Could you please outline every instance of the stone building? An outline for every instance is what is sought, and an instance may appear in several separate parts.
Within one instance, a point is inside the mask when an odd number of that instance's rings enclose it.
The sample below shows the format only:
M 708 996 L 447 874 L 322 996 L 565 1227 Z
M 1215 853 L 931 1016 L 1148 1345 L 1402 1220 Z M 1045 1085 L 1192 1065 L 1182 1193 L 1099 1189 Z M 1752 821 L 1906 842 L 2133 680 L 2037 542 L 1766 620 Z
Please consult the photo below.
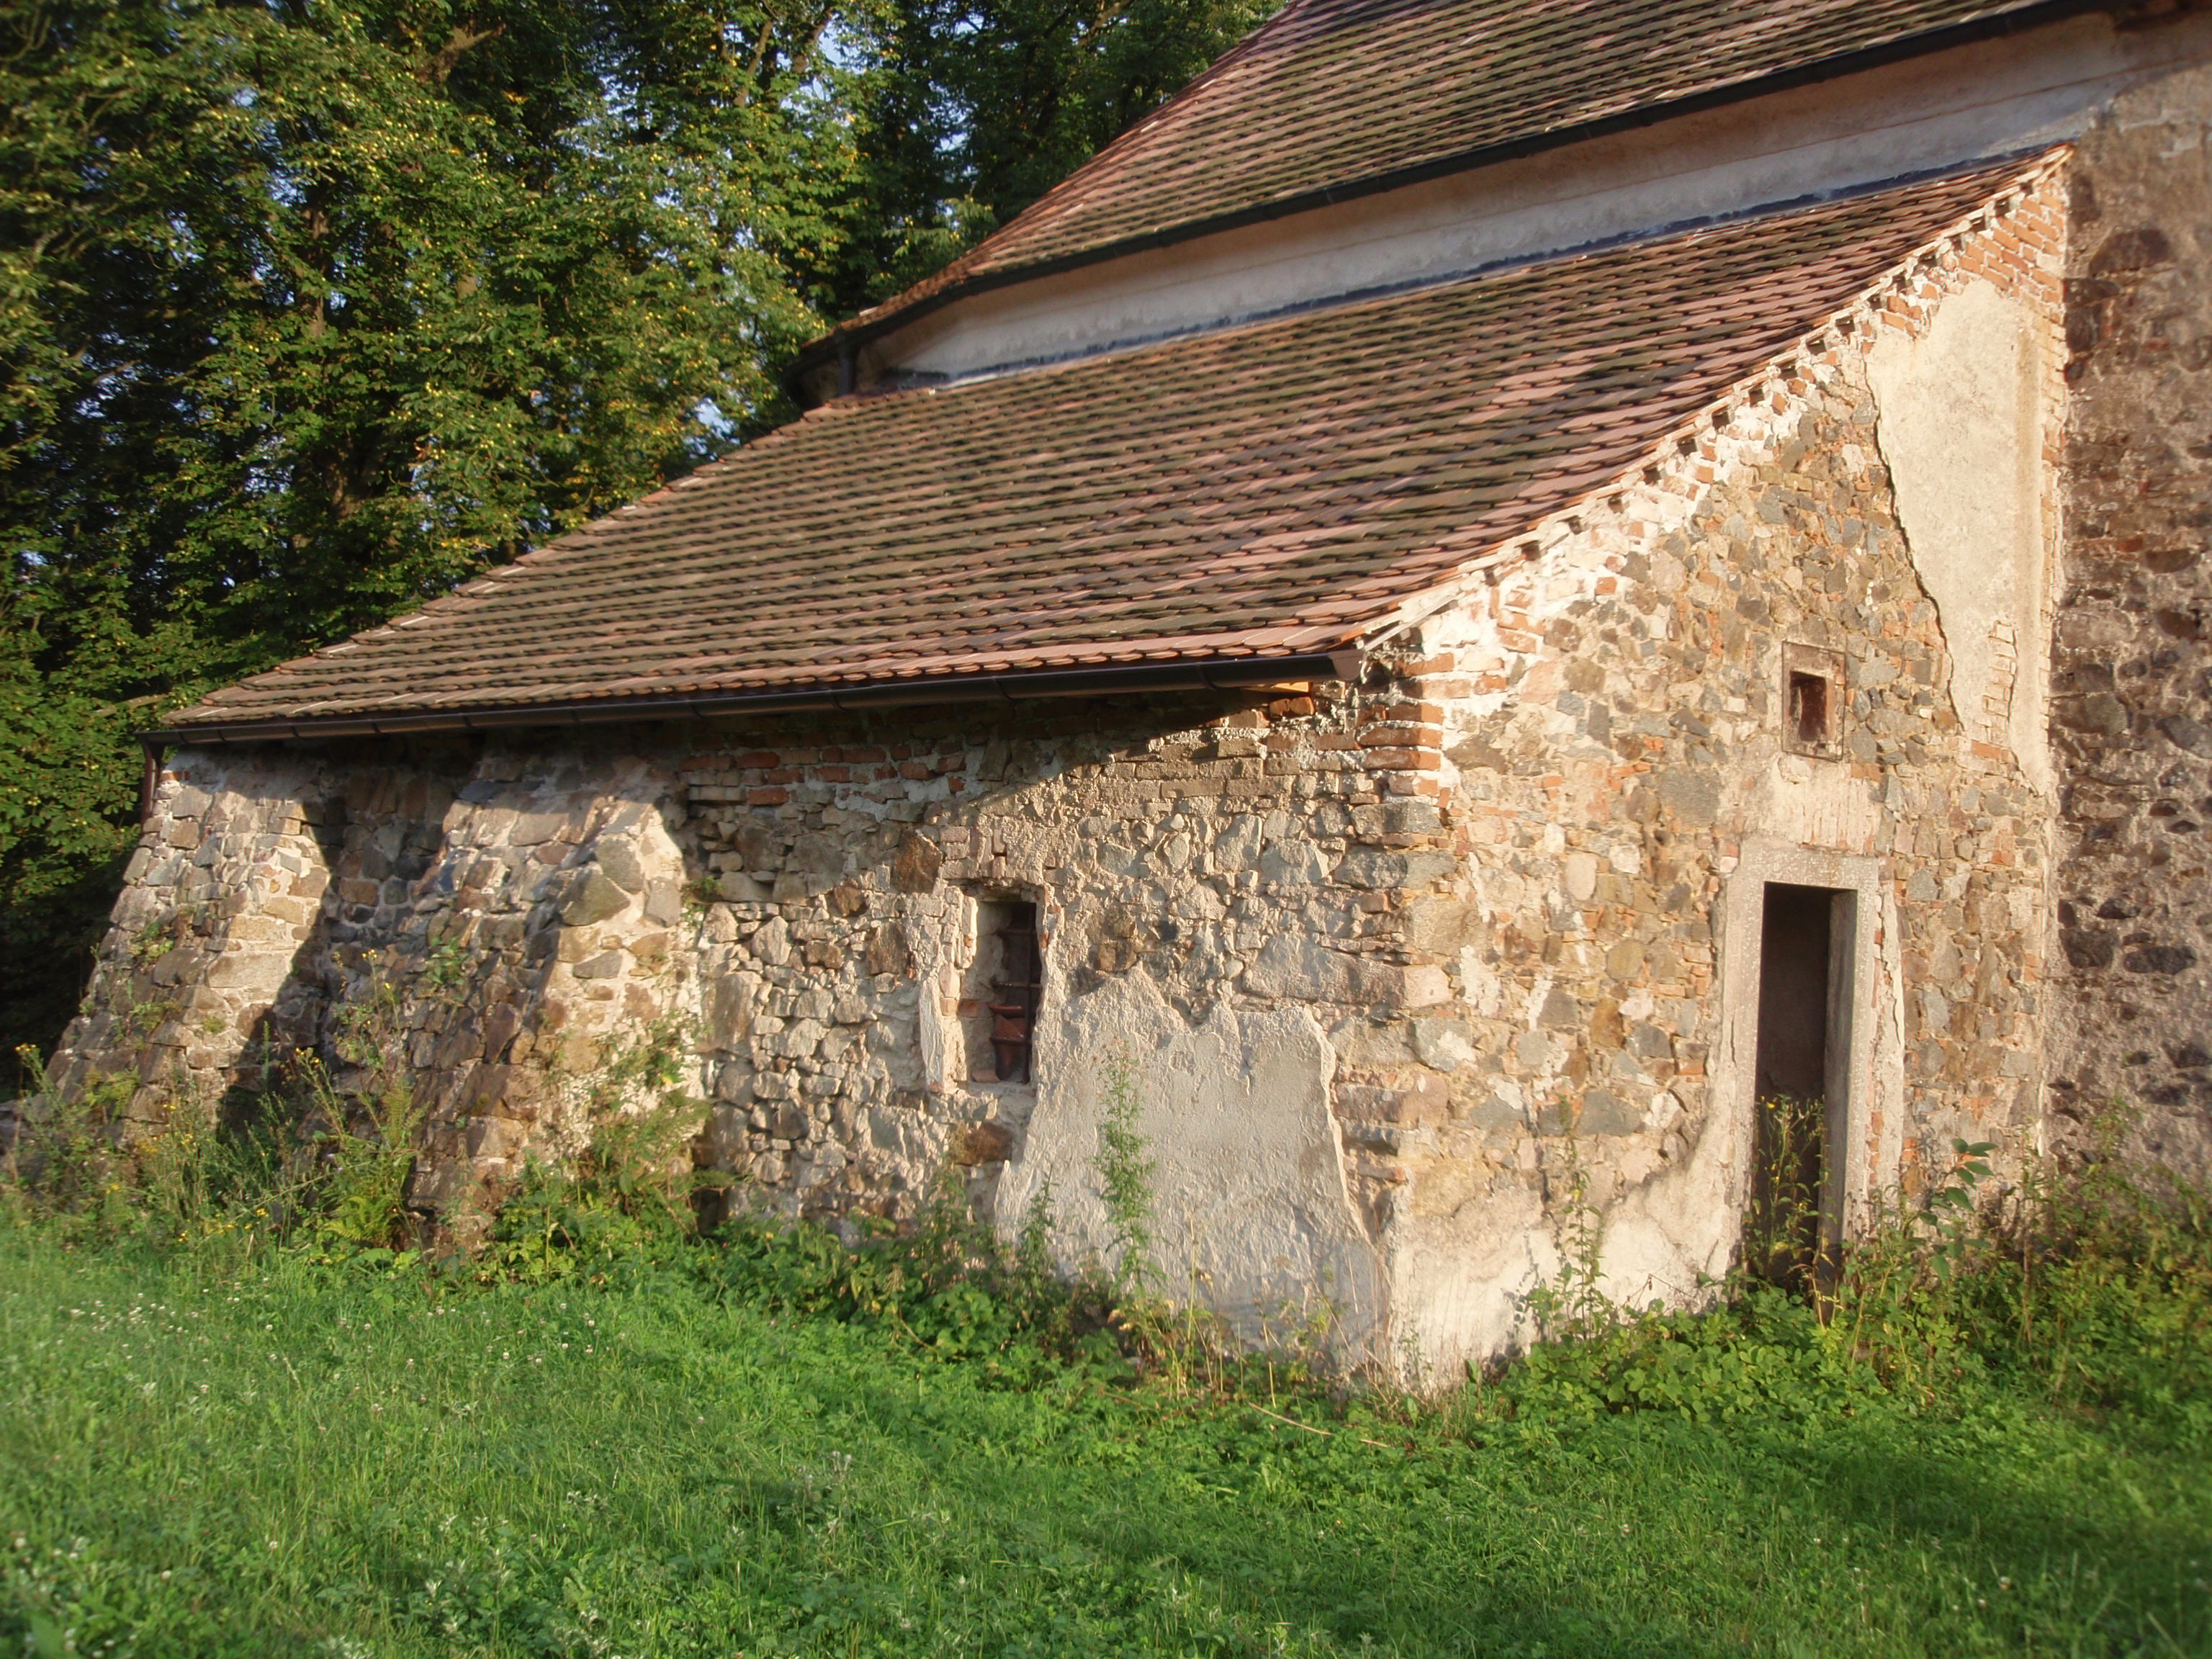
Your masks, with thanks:
M 1760 1098 L 1784 1091 L 1824 1103 L 1820 1212 L 1832 1231 L 1942 1169 L 1954 1135 L 2023 1149 L 2109 1097 L 2141 1104 L 2152 1150 L 2212 1162 L 2206 541 L 2212 487 L 2212 17 L 2181 3 L 1297 0 L 1181 95 L 943 274 L 825 336 L 793 371 L 801 419 L 383 628 L 216 694 L 154 734 L 147 826 L 57 1086 L 121 1077 L 143 1120 L 254 1080 L 272 1049 L 328 1047 L 349 1009 L 396 994 L 395 1055 L 432 1109 L 414 1197 L 429 1220 L 459 1229 L 536 1157 L 574 1149 L 589 1080 L 641 1043 L 678 1042 L 704 1107 L 694 1156 L 735 1177 L 732 1202 L 826 1218 L 906 1214 L 947 1170 L 1006 1228 L 1047 1195 L 1066 1259 L 1112 1249 L 1097 1176 L 1103 1114 L 1127 1102 L 1153 1158 L 1163 1267 L 1253 1334 L 1327 1312 L 1347 1349 L 1437 1377 L 1519 1340 L 1519 1301 L 1594 1216 L 1616 1295 L 1686 1298 L 1739 1251 Z

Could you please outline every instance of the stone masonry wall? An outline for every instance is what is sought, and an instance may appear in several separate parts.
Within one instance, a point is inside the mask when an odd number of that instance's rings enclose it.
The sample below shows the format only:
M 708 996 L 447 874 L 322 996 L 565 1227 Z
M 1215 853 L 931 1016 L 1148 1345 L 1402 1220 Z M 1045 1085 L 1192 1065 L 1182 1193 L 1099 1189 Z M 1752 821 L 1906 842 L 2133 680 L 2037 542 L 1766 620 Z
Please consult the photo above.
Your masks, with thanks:
M 1876 388 L 1875 342 L 1930 337 L 1952 305 L 1997 306 L 2056 366 L 2060 228 L 2047 183 L 1983 216 L 1630 474 L 1444 592 L 1376 653 L 1366 680 L 1208 696 L 628 729 L 334 752 L 197 751 L 174 760 L 64 1070 L 212 1091 L 256 1081 L 259 1038 L 322 1048 L 388 983 L 431 1128 L 415 1200 L 438 1224 L 463 1233 L 528 1157 L 574 1150 L 580 1091 L 622 1045 L 681 1024 L 701 1115 L 695 1158 L 736 1176 L 735 1204 L 840 1222 L 908 1216 L 948 1170 L 1006 1227 L 1048 1205 L 1064 1262 L 1111 1252 L 1097 1172 L 1103 1117 L 1126 1102 L 1155 1159 L 1163 1269 L 1257 1339 L 1325 1323 L 1345 1353 L 1437 1381 L 1527 1335 L 1517 1298 L 1558 1267 L 1580 1201 L 1595 1213 L 1615 1293 L 1691 1300 L 1735 1248 L 1750 1121 L 1746 996 L 1756 1013 L 1756 939 L 1741 922 L 1761 879 L 1802 880 L 1860 891 L 1866 944 L 1852 1190 L 1921 1179 L 1954 1133 L 2018 1139 L 2036 1115 L 2050 809 L 2012 746 L 2004 641 L 2040 638 L 2038 605 L 1973 617 L 1979 684 L 1964 684 L 1945 631 L 1960 554 L 1923 532 L 1884 454 L 1910 400 L 1952 393 L 1911 364 Z M 1034 902 L 1045 940 L 1034 1082 L 995 1081 L 988 1056 L 987 906 Z M 1848 701 L 1834 753 L 1789 753 L 1779 733 L 1784 646 L 1838 653 Z M 172 969 L 140 944 L 167 931 L 191 939 Z
M 671 950 L 682 915 L 683 864 L 659 809 L 671 780 L 634 759 L 477 752 L 475 745 L 428 744 L 332 755 L 278 749 L 185 751 L 167 766 L 84 1004 L 58 1053 L 55 1086 L 75 1091 L 113 1078 L 131 1087 L 130 1117 L 150 1127 L 179 1107 L 207 1118 L 241 1097 L 282 1087 L 299 1050 L 318 1054 L 343 1088 L 358 1088 L 364 1054 L 386 1053 L 428 1116 L 415 1200 L 431 1218 L 479 1225 L 484 1200 L 516 1174 L 525 1146 L 572 1151 L 579 1085 L 623 1045 L 696 1008 L 690 949 Z
M 1681 1302 L 1729 1263 L 1748 1158 L 1759 881 L 1846 887 L 1849 868 L 1869 870 L 1861 915 L 1875 980 L 1856 988 L 1864 1051 L 1845 1185 L 1856 1200 L 1920 1183 L 1948 1161 L 1952 1136 L 2026 1146 L 2038 1127 L 2050 803 L 2008 742 L 2010 665 L 1987 650 L 1979 683 L 1964 684 L 1944 629 L 1942 548 L 1912 544 L 1884 452 L 1886 412 L 1868 368 L 1885 339 L 1923 337 L 1947 307 L 1992 290 L 2017 307 L 2032 347 L 2023 392 L 2056 408 L 2061 185 L 2047 179 L 1855 310 L 1638 479 L 1532 538 L 1519 559 L 1423 625 L 1408 685 L 1437 748 L 1447 826 L 1464 878 L 1401 913 L 1408 938 L 1456 954 L 1453 1002 L 1369 1031 L 1346 1058 L 1396 1101 L 1370 1143 L 1398 1160 L 1389 1271 L 1395 1307 L 1435 1367 L 1498 1349 L 1514 1332 L 1514 1293 L 1556 1267 L 1561 1206 L 1578 1178 L 1605 1229 L 1601 1262 L 1614 1295 Z M 1848 701 L 1833 757 L 1790 753 L 1783 738 L 1784 646 L 1839 653 Z M 2009 637 L 2039 637 L 2039 598 L 2025 593 L 2017 615 L 1974 620 Z M 1742 879 L 1750 929 L 1730 935 L 1731 882 Z M 2042 475 L 2031 430 L 2020 477 Z
M 2212 72 L 2200 68 L 2125 94 L 2080 144 L 2074 168 L 2073 246 L 2067 273 L 2066 592 L 2054 659 L 2055 732 L 2063 776 L 2064 854 L 2057 884 L 2068 991 L 2051 1030 L 2052 1105 L 2077 1121 L 2118 1100 L 2142 1110 L 2142 1151 L 2201 1176 L 2212 1175 L 2212 564 L 2206 553 L 2212 514 Z

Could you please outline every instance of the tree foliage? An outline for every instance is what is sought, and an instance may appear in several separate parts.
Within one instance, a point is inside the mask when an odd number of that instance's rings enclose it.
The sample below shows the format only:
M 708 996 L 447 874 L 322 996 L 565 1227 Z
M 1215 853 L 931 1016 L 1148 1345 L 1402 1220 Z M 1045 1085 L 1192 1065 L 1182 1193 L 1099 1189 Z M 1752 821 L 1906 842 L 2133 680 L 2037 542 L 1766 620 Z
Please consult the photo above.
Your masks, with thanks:
M 1016 0 L 25 0 L 0 12 L 0 527 L 10 571 L 0 624 L 0 1042 L 52 1041 L 70 1009 L 135 827 L 136 726 L 194 694 L 385 618 L 634 496 L 787 416 L 775 371 L 825 324 L 922 274 L 1024 205 L 1253 21 L 1255 0 L 1139 0 L 1096 13 Z
M 872 56 L 858 160 L 864 206 L 831 270 L 837 310 L 854 311 L 904 289 L 1016 215 L 1122 131 L 1175 93 L 1273 9 L 1279 0 L 1127 0 L 1089 6 L 1072 0 L 888 0 L 861 45 Z

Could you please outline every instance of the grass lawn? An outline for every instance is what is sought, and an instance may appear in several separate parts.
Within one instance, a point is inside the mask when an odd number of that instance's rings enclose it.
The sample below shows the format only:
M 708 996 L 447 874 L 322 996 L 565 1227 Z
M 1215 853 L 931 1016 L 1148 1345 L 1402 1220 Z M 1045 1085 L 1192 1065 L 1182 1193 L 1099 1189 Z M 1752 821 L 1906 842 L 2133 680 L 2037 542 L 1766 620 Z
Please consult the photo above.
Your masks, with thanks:
M 873 1654 L 2080 1655 L 2212 1653 L 2212 1453 L 2200 1439 L 2101 1425 L 1994 1384 L 1927 1415 L 1892 1408 L 1712 1426 L 1656 1410 L 1578 1421 L 1377 1403 L 1348 1409 L 1310 1394 L 1207 1402 L 1110 1376 L 1064 1371 L 1017 1389 L 981 1361 L 927 1358 L 884 1330 L 738 1306 L 679 1269 L 641 1269 L 628 1285 L 442 1289 L 428 1277 L 275 1263 L 242 1274 L 200 1256 L 65 1249 L 34 1230 L 0 1231 L 2 1641 L 29 1654 L 657 1655 Z

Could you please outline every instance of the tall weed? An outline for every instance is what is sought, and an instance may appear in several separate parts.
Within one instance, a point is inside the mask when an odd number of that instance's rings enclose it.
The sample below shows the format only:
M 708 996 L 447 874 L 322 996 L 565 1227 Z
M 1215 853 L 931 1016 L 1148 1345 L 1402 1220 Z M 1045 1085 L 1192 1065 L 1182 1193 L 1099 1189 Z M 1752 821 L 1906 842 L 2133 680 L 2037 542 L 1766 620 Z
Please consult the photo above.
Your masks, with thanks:
M 1568 1304 L 1583 1316 L 1571 1329 L 1554 1322 L 1544 1334 L 1569 1339 L 1534 1348 L 1501 1380 L 1503 1402 L 1515 1412 L 1584 1415 L 1636 1409 L 1673 1410 L 1701 1419 L 1803 1418 L 1878 1404 L 1917 1413 L 1948 1411 L 1999 1384 L 2037 1389 L 2062 1407 L 2126 1417 L 2192 1447 L 2212 1443 L 2212 1206 L 2200 1189 L 2113 1156 L 2124 1132 L 2117 1121 L 2105 1132 L 2105 1153 L 2069 1164 L 2032 1160 L 2021 1185 L 2001 1202 L 1981 1200 L 1990 1174 L 1988 1145 L 1954 1141 L 1951 1163 L 1922 1206 L 1887 1205 L 1845 1249 L 1832 1288 L 1779 1286 L 1755 1271 L 1731 1278 L 1712 1312 L 1694 1314 L 1577 1304 L 1555 1285 L 1532 1300 L 1538 1314 Z
M 536 1282 L 604 1273 L 631 1256 L 691 1237 L 699 1230 L 702 1194 L 728 1184 L 728 1177 L 695 1169 L 689 1152 L 707 1104 L 683 1087 L 693 1031 L 683 1016 L 672 1014 L 616 1044 L 591 1072 L 561 1079 L 570 1109 L 574 1149 L 566 1159 L 532 1158 L 520 1185 L 501 1205 L 478 1273 Z

